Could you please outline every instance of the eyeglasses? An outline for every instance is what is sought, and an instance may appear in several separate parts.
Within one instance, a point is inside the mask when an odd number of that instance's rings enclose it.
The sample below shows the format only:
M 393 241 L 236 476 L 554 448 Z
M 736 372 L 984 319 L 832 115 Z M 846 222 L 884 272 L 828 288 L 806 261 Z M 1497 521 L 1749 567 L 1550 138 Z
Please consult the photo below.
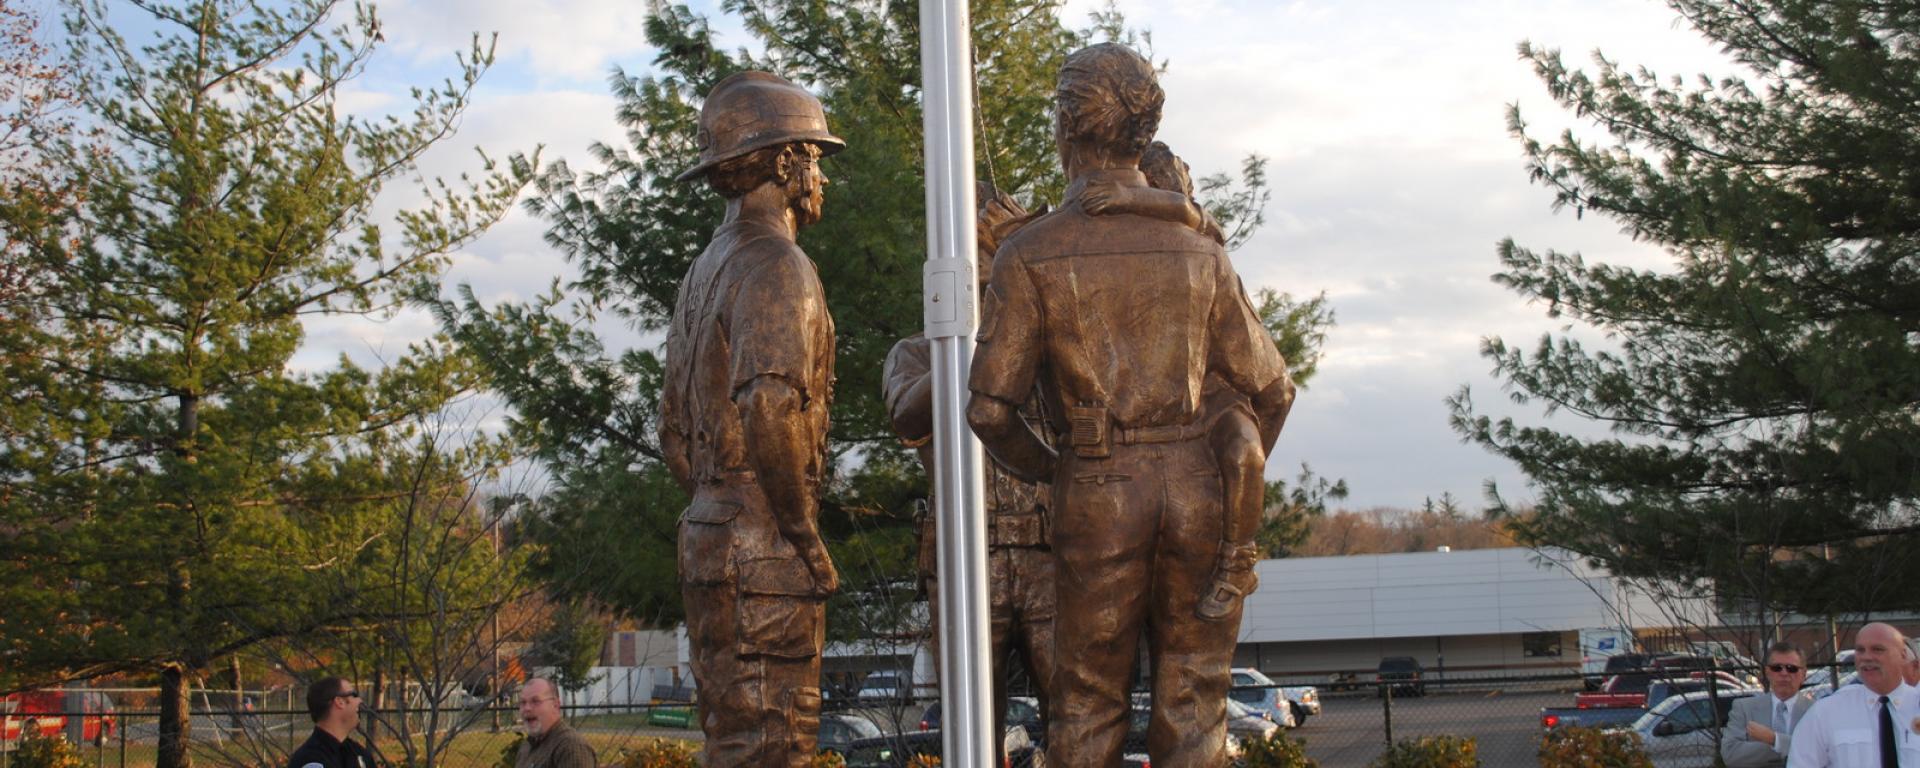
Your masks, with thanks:
M 547 696 L 541 697 L 537 696 L 533 697 L 524 698 L 520 701 L 522 705 L 537 705 L 549 701 L 557 700 L 557 697 L 551 696 Z
M 1772 672 L 1789 673 L 1797 673 L 1801 671 L 1802 667 L 1791 664 L 1769 664 L 1766 668 Z
M 357 699 L 361 698 L 361 694 L 356 691 L 348 691 L 336 694 L 335 698 L 350 698 Z

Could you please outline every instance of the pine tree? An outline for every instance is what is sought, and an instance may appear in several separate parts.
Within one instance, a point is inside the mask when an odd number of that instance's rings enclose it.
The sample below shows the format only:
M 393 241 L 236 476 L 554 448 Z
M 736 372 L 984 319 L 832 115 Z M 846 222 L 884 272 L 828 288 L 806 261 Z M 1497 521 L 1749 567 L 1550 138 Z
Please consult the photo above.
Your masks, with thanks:
M 451 134 L 492 54 L 477 38 L 454 81 L 415 91 L 417 106 L 408 114 L 372 119 L 341 114 L 340 88 L 363 71 L 381 35 L 373 10 L 332 0 L 156 2 L 122 6 L 75 0 L 68 7 L 80 104 L 101 145 L 64 140 L 50 148 L 60 173 L 90 190 L 85 204 L 54 218 L 5 200 L 0 218 L 49 288 L 34 295 L 30 322 L 0 332 L 0 360 L 9 389 L 0 409 L 0 533 L 7 547 L 0 587 L 0 687 L 126 671 L 157 674 L 162 682 L 159 766 L 187 766 L 187 682 L 215 661 L 260 643 L 352 616 L 359 607 L 337 589 L 339 571 L 361 566 L 394 502 L 412 492 L 398 467 L 424 419 L 473 384 L 467 360 L 434 340 L 411 347 L 379 369 L 342 361 L 313 370 L 295 369 L 306 317 L 386 315 L 420 282 L 436 280 L 451 254 L 504 214 L 532 171 L 523 157 L 456 184 L 436 183 L 387 230 L 372 208 L 387 181 L 410 175 L 422 151 Z M 116 30 L 136 23 L 149 42 L 133 45 Z
M 1556 206 L 1601 214 L 1671 257 L 1661 269 L 1637 269 L 1501 243 L 1499 283 L 1544 306 L 1571 330 L 1542 338 L 1531 353 L 1494 337 L 1482 349 L 1515 400 L 1609 427 L 1605 437 L 1481 415 L 1465 389 L 1450 401 L 1457 432 L 1518 464 L 1538 494 L 1538 511 L 1511 520 L 1525 543 L 1566 547 L 1629 577 L 1663 580 L 1737 610 L 1763 612 L 1856 614 L 1915 608 L 1920 501 L 1920 44 L 1920 7 L 1911 3 L 1673 0 L 1680 17 L 1729 55 L 1741 76 L 1671 80 L 1597 56 L 1591 72 L 1568 68 L 1557 51 L 1519 47 L 1560 105 L 1606 130 L 1607 141 L 1584 140 L 1573 132 L 1542 143 L 1514 110 L 1509 119 L 1536 182 L 1554 191 Z

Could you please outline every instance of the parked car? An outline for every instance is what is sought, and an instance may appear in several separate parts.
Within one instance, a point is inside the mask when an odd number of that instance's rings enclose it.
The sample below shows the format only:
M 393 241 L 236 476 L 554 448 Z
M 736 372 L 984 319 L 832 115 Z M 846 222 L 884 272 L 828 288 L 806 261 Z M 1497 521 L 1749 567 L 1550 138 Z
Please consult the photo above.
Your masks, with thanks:
M 1257 712 L 1239 702 L 1229 699 L 1227 703 L 1227 725 L 1230 756 L 1238 754 L 1244 742 L 1265 740 L 1272 734 L 1285 726 L 1262 712 Z
M 907 673 L 898 671 L 877 671 L 868 674 L 863 679 L 856 694 L 856 698 L 863 701 L 910 701 L 914 692 L 911 676 Z
M 1283 686 L 1281 690 L 1289 700 L 1296 726 L 1302 726 L 1309 716 L 1319 715 L 1323 709 L 1318 688 L 1314 686 Z
M 1750 691 L 1758 689 L 1746 680 L 1726 671 L 1714 670 L 1709 672 L 1691 672 L 1682 677 L 1669 677 L 1658 671 L 1618 675 L 1610 679 L 1601 691 L 1576 694 L 1575 705 L 1577 709 L 1602 709 L 1617 708 L 1646 709 L 1657 703 L 1659 699 L 1676 692 L 1707 689 L 1710 678 L 1726 691 Z M 1662 696 L 1648 695 L 1656 688 L 1662 688 Z
M 1589 671 L 1583 677 L 1584 688 L 1588 691 L 1597 691 L 1608 679 L 1621 674 L 1643 672 L 1648 669 L 1655 655 L 1647 653 L 1620 653 L 1606 658 L 1603 666 L 1596 670 Z
M 1417 696 L 1424 696 L 1425 692 L 1424 668 L 1415 658 L 1404 656 L 1382 658 L 1376 673 L 1377 693 L 1378 697 L 1385 697 L 1390 690 L 1394 693 L 1404 692 Z
M 1638 734 L 1647 754 L 1656 768 L 1708 768 L 1714 765 L 1719 749 L 1720 730 L 1726 725 L 1733 702 L 1756 692 L 1743 692 L 1730 695 L 1716 692 L 1698 691 L 1670 697 L 1645 713 L 1630 726 L 1630 730 Z
M 847 768 L 905 768 L 916 755 L 940 757 L 943 750 L 941 731 L 936 730 L 911 731 L 855 740 L 844 754 Z M 1008 726 L 1003 746 L 1008 757 L 1006 763 L 1014 768 L 1033 768 L 1041 759 L 1040 752 L 1028 738 L 1024 727 Z
M 1832 679 L 1837 669 L 1842 687 L 1858 680 L 1854 662 L 1854 650 L 1846 649 L 1836 654 L 1834 660 L 1831 664 L 1811 667 L 1808 671 L 1803 687 L 1819 696 L 1830 694 L 1833 690 Z
M 1242 740 L 1249 737 L 1263 738 L 1280 728 L 1277 724 L 1228 698 L 1226 702 L 1228 732 L 1225 739 L 1225 747 L 1228 758 L 1237 758 L 1240 754 Z M 1140 755 L 1140 765 L 1146 766 L 1146 758 L 1148 735 L 1151 719 L 1151 700 L 1149 694 L 1135 693 L 1132 698 L 1128 732 L 1124 740 L 1123 755 Z M 1133 765 L 1129 756 L 1127 765 Z
M 1759 666 L 1747 657 L 1732 655 L 1721 656 L 1690 654 L 1664 654 L 1655 657 L 1649 666 L 1649 671 L 1660 672 L 1684 671 L 1688 672 L 1718 670 L 1725 671 L 1750 684 L 1757 685 L 1761 682 L 1755 672 Z
M 846 713 L 827 713 L 821 715 L 818 736 L 818 748 L 820 752 L 833 752 L 845 756 L 850 750 L 856 741 L 882 736 L 881 729 L 870 720 L 862 716 Z
M 1043 741 L 1045 733 L 1044 721 L 1036 698 L 1016 696 L 1008 698 L 1005 721 L 1008 726 L 1019 726 L 1026 730 L 1030 740 L 1037 744 Z M 920 730 L 940 730 L 942 726 L 942 702 L 936 699 L 925 710 L 919 724 Z
M 1646 706 L 1628 706 L 1543 708 L 1540 715 L 1542 729 L 1549 731 L 1566 727 L 1601 727 L 1625 725 L 1637 719 L 1649 709 L 1671 697 L 1688 693 L 1708 690 L 1708 681 L 1703 673 L 1693 673 L 1698 676 L 1683 680 L 1655 680 L 1640 696 Z M 1722 695 L 1735 696 L 1750 695 L 1761 690 L 1753 686 L 1729 683 L 1730 676 L 1718 673 L 1715 680 Z M 1581 697 L 1593 694 L 1581 694 L 1576 697 L 1577 702 Z
M 1294 715 L 1294 708 L 1282 689 L 1263 673 L 1251 668 L 1236 668 L 1232 670 L 1231 686 L 1228 695 L 1230 700 L 1265 716 L 1282 727 L 1290 728 L 1298 726 L 1299 718 Z

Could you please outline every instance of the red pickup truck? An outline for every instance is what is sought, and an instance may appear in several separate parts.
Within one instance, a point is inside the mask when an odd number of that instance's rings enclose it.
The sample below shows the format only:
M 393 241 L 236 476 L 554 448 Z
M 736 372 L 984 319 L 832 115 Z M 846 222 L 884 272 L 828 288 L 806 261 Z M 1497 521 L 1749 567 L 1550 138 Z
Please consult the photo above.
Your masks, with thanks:
M 45 737 L 78 737 L 88 742 L 100 744 L 112 736 L 117 725 L 111 701 L 101 693 L 49 690 L 0 695 L 0 747 L 11 749 L 29 732 Z M 69 712 L 81 715 L 77 734 L 71 733 Z
M 1716 670 L 1711 672 L 1698 671 L 1680 675 L 1666 675 L 1656 672 L 1641 672 L 1622 674 L 1611 677 L 1598 692 L 1575 694 L 1575 709 L 1643 709 L 1647 707 L 1648 690 L 1656 682 L 1696 681 L 1697 688 L 1686 686 L 1691 689 L 1704 690 L 1708 675 L 1712 675 L 1721 689 L 1729 692 L 1750 690 L 1754 687 L 1740 678 L 1725 671 Z

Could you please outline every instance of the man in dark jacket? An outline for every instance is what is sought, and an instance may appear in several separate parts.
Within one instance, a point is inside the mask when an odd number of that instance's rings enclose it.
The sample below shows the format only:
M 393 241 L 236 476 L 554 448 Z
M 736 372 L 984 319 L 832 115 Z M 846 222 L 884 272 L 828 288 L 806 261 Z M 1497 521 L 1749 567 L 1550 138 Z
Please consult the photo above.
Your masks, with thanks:
M 371 753 L 363 746 L 349 737 L 358 724 L 361 694 L 340 677 L 327 677 L 313 683 L 307 691 L 306 702 L 315 726 L 313 733 L 289 758 L 289 768 L 376 768 L 376 763 Z
M 526 738 L 522 743 L 515 758 L 515 768 L 595 768 L 597 761 L 593 749 L 580 734 L 569 727 L 564 721 L 556 687 L 548 679 L 534 677 L 523 686 L 520 696 L 520 713 L 526 729 Z

